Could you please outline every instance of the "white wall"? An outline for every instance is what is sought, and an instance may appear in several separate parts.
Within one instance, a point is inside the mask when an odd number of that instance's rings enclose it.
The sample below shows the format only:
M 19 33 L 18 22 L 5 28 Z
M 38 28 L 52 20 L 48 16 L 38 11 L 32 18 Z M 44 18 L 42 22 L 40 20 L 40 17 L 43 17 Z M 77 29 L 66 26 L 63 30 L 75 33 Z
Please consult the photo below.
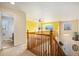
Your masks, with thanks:
M 14 20 L 14 45 L 16 46 L 22 44 L 26 44 L 25 33 L 25 21 L 26 17 L 24 12 L 20 11 L 18 8 L 14 7 L 11 5 L 0 5 L 0 12 L 3 12 L 12 16 L 13 16 Z
M 75 41 L 72 39 L 74 34 L 74 32 L 79 32 L 77 31 L 78 29 L 77 24 L 78 26 L 78 20 L 76 20 L 74 21 L 64 21 L 60 23 L 60 37 L 59 42 L 60 40 L 63 44 L 62 48 L 66 55 L 70 56 L 74 55 L 72 56 L 77 55 L 78 57 L 79 53 L 79 48 L 78 51 L 73 51 L 72 47 L 74 43 L 75 44 L 78 45 L 78 49 L 79 47 L 79 41 Z M 69 22 L 71 25 L 71 30 L 64 30 L 64 23 L 68 23 Z

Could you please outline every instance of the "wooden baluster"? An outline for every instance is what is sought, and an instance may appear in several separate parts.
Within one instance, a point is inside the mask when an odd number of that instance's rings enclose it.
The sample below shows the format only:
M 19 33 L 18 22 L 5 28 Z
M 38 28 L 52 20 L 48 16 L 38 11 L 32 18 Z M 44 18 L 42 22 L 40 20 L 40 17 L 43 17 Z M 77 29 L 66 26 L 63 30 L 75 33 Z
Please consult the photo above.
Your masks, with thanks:
M 31 50 L 32 42 L 33 39 L 31 35 L 30 41 L 31 45 L 30 43 L 30 48 Z
M 49 36 L 48 45 L 48 54 L 50 57 L 50 38 Z
M 47 48 L 48 44 L 47 46 L 48 36 L 45 40 L 45 48 L 43 49 L 46 49 L 46 57 L 48 53 L 47 49 L 48 51 L 48 46 Z
M 44 41 L 45 39 L 43 35 L 41 36 L 43 36 L 42 39 L 42 54 L 44 57 Z
M 54 47 L 53 48 L 54 50 L 54 54 L 53 54 L 55 57 L 55 51 L 56 53 L 55 48 L 56 50 L 55 41 L 53 39 L 54 44 L 53 42 Z
M 48 56 L 48 38 L 46 43 L 47 51 L 47 55 L 45 56 Z
M 32 36 L 33 39 L 30 41 L 32 41 L 31 48 L 36 54 L 36 52 L 34 48 L 35 38 L 36 40 L 35 35 Z
M 32 48 L 33 44 L 32 46 L 34 39 L 33 38 L 33 34 L 32 36 L 31 43 L 31 50 Z
M 41 35 L 41 56 L 42 56 L 42 35 Z M 41 33 L 42 34 L 42 33 Z
M 32 36 L 30 33 L 29 45 L 30 47 L 29 49 L 31 49 L 31 45 L 32 43 L 31 44 Z
M 45 43 L 44 45 L 46 37 L 44 35 L 43 38 L 41 39 L 43 39 L 42 43 L 43 47 L 43 57 L 45 54 Z
M 50 31 L 50 53 L 51 57 L 53 52 L 52 51 L 52 31 Z
M 39 55 L 40 56 L 41 55 L 40 52 L 41 48 L 40 50 L 40 38 L 38 42 L 39 48 L 38 47 Z M 39 35 L 39 37 L 40 37 L 40 36 Z
M 59 49 L 57 45 L 57 47 L 57 56 L 59 53 L 58 54 Z
M 55 41 L 54 40 L 55 47 L 54 52 L 55 50 L 55 55 L 56 57 L 57 49 L 56 51 L 57 45 Z
M 43 36 L 42 39 L 42 57 L 44 54 L 43 55 L 44 51 L 43 53 L 44 43 L 44 36 L 42 35 Z
M 49 39 L 48 45 L 49 47 L 49 57 L 50 55 L 50 37 Z
M 45 56 L 47 56 L 47 52 L 48 54 L 47 49 L 48 48 L 47 45 L 48 37 L 45 37 L 44 41 L 45 39 L 45 48 L 44 49 L 46 50 L 44 50 L 46 54 Z
M 37 35 L 37 45 L 35 45 L 39 48 L 37 48 L 38 50 L 36 51 L 41 51 L 40 50 L 39 42 L 40 40 L 39 39 L 39 35 Z M 37 52 L 38 54 L 39 57 L 41 55 L 39 54 L 41 53 Z
M 37 42 L 38 38 L 37 40 L 38 35 L 35 39 L 35 44 L 34 48 L 38 47 L 37 46 Z M 35 49 L 36 51 L 37 49 L 36 53 L 39 54 L 37 53 L 38 49 L 39 48 Z
M 35 40 L 34 44 L 35 43 L 34 49 L 35 47 L 36 49 L 34 50 L 37 50 L 35 51 L 37 55 L 39 55 L 37 51 L 39 51 L 38 50 L 37 45 L 38 35 L 34 36 L 36 37 Z
M 52 36 L 53 40 L 52 38 L 53 45 L 52 43 L 53 47 L 53 56 L 55 56 L 57 51 L 56 50 L 56 44 L 55 39 L 53 34 Z
M 41 57 L 41 54 L 42 56 L 41 51 L 42 51 L 41 46 L 42 39 L 41 38 L 40 41 L 40 52 L 39 52 Z M 42 38 L 41 35 L 39 36 Z
M 47 42 L 48 42 L 48 38 L 45 40 L 47 40 L 45 44 L 46 46 L 45 45 L 46 48 L 45 49 L 47 50 L 46 53 L 46 57 L 48 54 L 48 47 Z
M 57 56 L 57 44 L 55 44 L 55 48 L 56 46 L 55 51 L 55 56 Z
M 44 45 L 45 37 L 43 35 L 43 56 L 45 53 L 45 51 L 44 48 L 45 50 Z
M 50 53 L 49 49 L 50 51 L 49 46 L 49 41 L 50 37 L 49 36 L 47 44 L 48 46 L 48 57 Z
M 38 50 L 36 51 L 40 51 L 40 46 L 38 46 L 39 44 L 39 36 L 37 36 L 37 44 Z M 39 54 L 41 53 L 37 52 L 39 56 L 41 55 Z
M 29 50 L 30 48 L 30 44 L 31 42 L 30 41 L 31 37 L 29 33 Z
M 44 35 L 44 44 L 43 42 L 44 46 L 44 47 L 43 51 L 46 57 L 47 52 L 45 51 L 47 50 L 46 45 L 46 41 L 47 39 Z
M 44 52 L 44 50 L 43 52 L 44 44 L 44 36 L 42 35 L 43 36 L 42 39 L 42 57 Z
M 49 56 L 49 54 L 48 49 L 49 51 L 48 46 L 48 40 L 47 42 L 47 56 Z M 48 39 L 49 41 L 49 38 Z
M 30 45 L 30 49 L 32 49 L 33 39 L 33 34 L 30 40 L 31 44 Z
M 41 53 L 43 57 L 43 44 L 44 46 L 43 41 L 44 41 L 43 38 L 44 38 L 42 34 L 41 37 L 42 35 L 41 47 L 42 50 Z
M 46 49 L 46 56 L 48 56 L 48 37 L 46 40 L 46 47 L 45 45 Z
M 42 55 L 42 34 L 41 37 L 41 45 L 40 43 L 41 47 L 41 57 Z
M 46 53 L 46 57 L 48 52 L 48 50 L 47 52 L 48 48 L 47 45 L 48 37 L 44 40 L 46 40 L 45 45 Z

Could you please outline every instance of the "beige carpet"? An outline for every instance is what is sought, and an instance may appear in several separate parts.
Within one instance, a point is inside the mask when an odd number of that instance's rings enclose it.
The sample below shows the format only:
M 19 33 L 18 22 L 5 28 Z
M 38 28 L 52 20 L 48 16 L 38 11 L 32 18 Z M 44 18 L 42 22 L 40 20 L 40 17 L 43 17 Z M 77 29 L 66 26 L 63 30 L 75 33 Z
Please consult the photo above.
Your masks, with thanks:
M 3 40 L 2 42 L 2 46 L 3 50 L 5 48 L 10 48 L 14 46 L 14 44 L 12 40 Z
M 1 50 L 0 51 L 0 56 L 35 56 L 33 53 L 28 50 L 25 49 L 25 45 L 22 45 L 14 47 Z

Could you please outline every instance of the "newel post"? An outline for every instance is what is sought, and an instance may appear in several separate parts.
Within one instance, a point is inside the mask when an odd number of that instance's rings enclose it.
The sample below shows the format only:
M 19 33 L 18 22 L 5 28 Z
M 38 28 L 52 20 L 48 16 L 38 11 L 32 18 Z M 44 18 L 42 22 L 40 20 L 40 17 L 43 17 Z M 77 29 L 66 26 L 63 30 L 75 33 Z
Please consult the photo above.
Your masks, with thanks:
M 29 31 L 27 29 L 27 49 L 29 49 Z

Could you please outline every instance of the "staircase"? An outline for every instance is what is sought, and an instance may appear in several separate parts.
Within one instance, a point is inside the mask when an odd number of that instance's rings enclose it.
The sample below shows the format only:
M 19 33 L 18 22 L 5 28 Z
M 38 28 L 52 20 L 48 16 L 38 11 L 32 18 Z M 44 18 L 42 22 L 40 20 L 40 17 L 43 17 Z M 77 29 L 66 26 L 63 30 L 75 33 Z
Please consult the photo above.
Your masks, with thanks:
M 40 34 L 35 32 L 31 33 L 27 31 L 27 38 L 28 40 L 27 41 L 28 45 L 27 43 L 28 49 L 29 50 L 35 54 L 35 55 L 40 56 L 65 56 L 65 54 L 61 48 L 56 40 L 55 35 L 54 37 L 53 31 L 50 31 L 49 34 L 43 34 L 45 33 Z

